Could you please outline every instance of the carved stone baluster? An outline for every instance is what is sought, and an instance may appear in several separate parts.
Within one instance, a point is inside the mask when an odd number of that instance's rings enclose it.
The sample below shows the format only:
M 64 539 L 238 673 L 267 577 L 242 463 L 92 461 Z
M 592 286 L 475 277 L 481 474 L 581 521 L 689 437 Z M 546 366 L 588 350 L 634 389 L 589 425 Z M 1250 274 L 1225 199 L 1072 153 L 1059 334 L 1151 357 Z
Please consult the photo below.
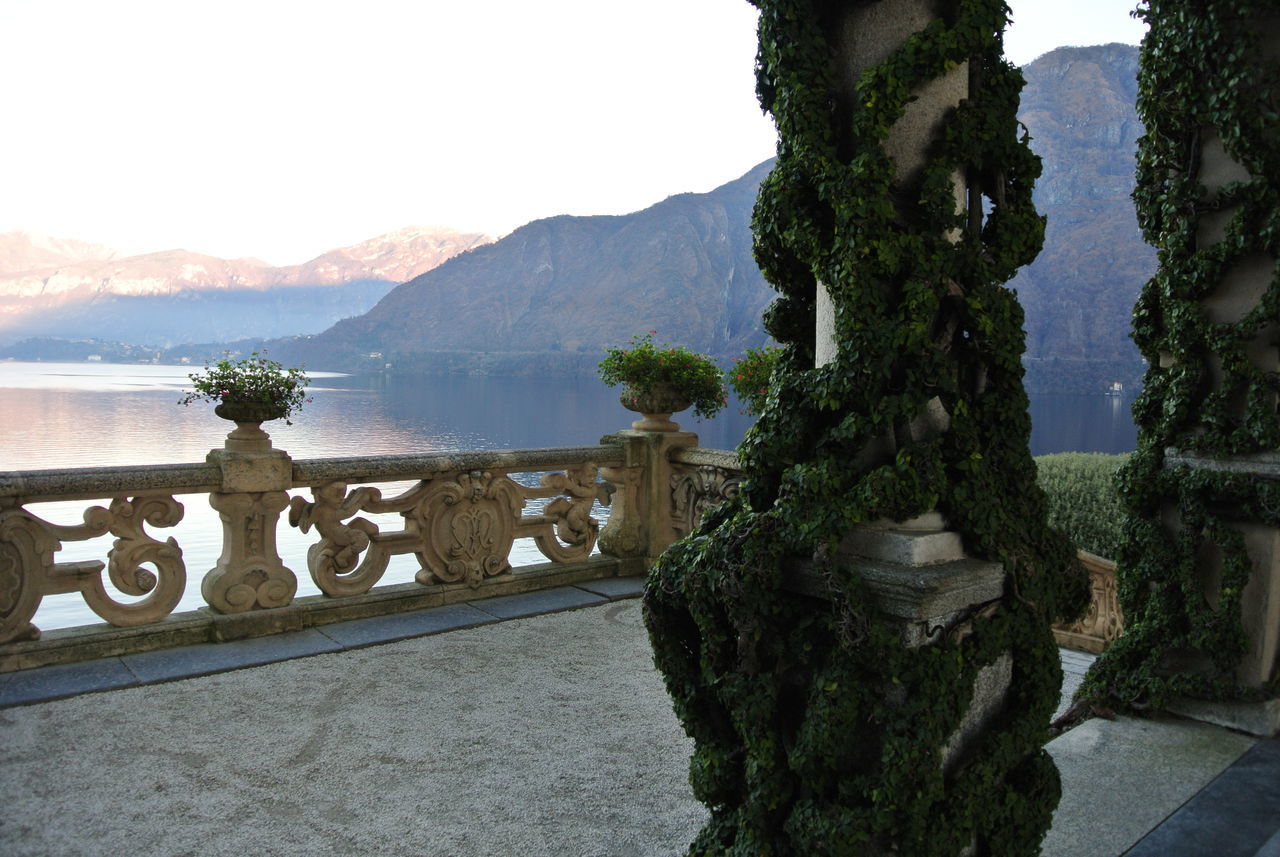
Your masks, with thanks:
M 553 562 L 573 562 L 587 559 L 597 540 L 600 525 L 590 514 L 594 501 L 603 494 L 605 500 L 608 496 L 601 484 L 597 482 L 597 467 L 589 463 L 575 467 L 567 468 L 565 472 L 545 474 L 540 481 L 543 487 L 561 493 L 542 510 L 546 524 L 533 536 L 540 551 Z
M 1123 615 L 1119 604 L 1116 563 L 1083 551 L 1077 556 L 1089 574 L 1091 601 L 1087 612 L 1079 621 L 1058 623 L 1053 626 L 1055 638 L 1060 646 L 1098 653 L 1104 651 L 1123 631 Z
M 681 536 L 671 516 L 671 453 L 676 449 L 697 446 L 697 435 L 691 432 L 622 430 L 601 440 L 621 444 L 625 452 L 624 465 L 604 469 L 604 476 L 618 486 L 610 519 L 600 537 L 601 552 L 621 558 L 636 558 L 652 560 Z
M 0 508 L 0 643 L 28 639 L 37 639 L 41 631 L 30 622 L 44 595 L 44 586 L 55 553 L 61 546 L 40 520 L 20 508 Z
M 290 504 L 286 490 L 292 486 L 292 461 L 285 452 L 271 448 L 269 436 L 261 429 L 245 437 L 242 427 L 229 435 L 223 449 L 210 451 L 208 460 L 219 465 L 223 475 L 222 491 L 210 494 L 210 504 L 220 515 L 223 527 L 223 549 L 215 567 L 202 579 L 201 591 L 206 601 L 217 611 L 227 613 L 286 606 L 292 601 L 298 584 L 294 573 L 283 565 L 276 548 L 276 528 L 280 512 Z
M 289 605 L 296 591 L 297 581 L 292 571 L 283 565 L 276 548 L 276 525 L 280 512 L 287 507 L 289 499 L 285 491 L 244 494 L 213 493 L 210 497 L 210 505 L 219 512 L 223 527 L 223 550 L 215 566 L 202 581 L 201 591 L 206 601 L 218 612 L 231 613 Z
M 141 600 L 125 604 L 115 600 L 107 593 L 100 574 L 87 578 L 83 592 L 86 603 L 98 615 L 115 626 L 134 626 L 158 621 L 172 612 L 182 597 L 186 584 L 186 572 L 181 549 L 174 538 L 161 542 L 147 535 L 143 528 L 143 522 L 159 527 L 172 527 L 183 518 L 183 506 L 171 497 L 153 497 L 130 500 L 119 498 L 112 501 L 109 510 L 111 514 L 110 530 L 117 538 L 108 554 L 107 570 L 112 583 L 121 591 L 134 596 L 147 596 Z M 155 572 L 142 567 L 143 562 L 155 566 Z
M 639 513 L 640 489 L 643 476 L 643 468 L 637 466 L 603 467 L 600 473 L 616 487 L 612 495 L 610 516 L 599 536 L 599 543 L 602 553 L 619 558 L 643 558 L 647 553 L 644 538 L 643 522 Z
M 381 493 L 377 488 L 363 487 L 348 493 L 346 483 L 334 482 L 311 489 L 314 502 L 308 503 L 298 496 L 291 499 L 289 522 L 306 534 L 313 525 L 323 538 L 308 549 L 308 567 L 313 580 L 325 595 L 336 597 L 364 594 L 381 578 L 387 567 L 390 555 L 384 547 L 375 541 L 379 531 L 378 526 L 363 518 L 357 518 L 345 524 L 343 520 L 381 501 Z M 361 555 L 367 548 L 368 553 L 361 562 Z
M 85 540 L 107 533 L 112 513 L 98 505 L 85 511 L 83 525 L 69 526 L 54 525 L 31 514 L 11 500 L 0 501 L 0 643 L 38 638 L 41 632 L 31 621 L 44 595 L 78 591 L 86 588 L 86 581 L 97 576 L 105 566 L 101 561 L 54 563 L 55 554 L 62 548 L 61 540 Z

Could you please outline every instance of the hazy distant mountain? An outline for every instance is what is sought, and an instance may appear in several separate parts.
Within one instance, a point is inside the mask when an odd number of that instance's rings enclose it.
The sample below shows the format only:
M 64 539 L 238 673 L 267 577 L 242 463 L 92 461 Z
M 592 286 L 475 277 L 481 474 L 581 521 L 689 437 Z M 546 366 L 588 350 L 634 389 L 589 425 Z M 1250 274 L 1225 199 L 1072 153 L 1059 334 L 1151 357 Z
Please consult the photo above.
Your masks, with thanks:
M 348 247 L 336 249 L 303 264 L 277 268 L 255 259 L 226 260 L 178 249 L 123 258 L 109 248 L 24 233 L 0 234 L 0 342 L 44 336 L 109 339 L 158 346 L 194 341 L 205 342 L 311 333 L 325 329 L 340 318 L 365 312 L 396 284 L 436 266 L 460 253 L 493 240 L 488 236 L 435 227 L 410 227 Z
M 593 367 L 607 346 L 623 344 L 629 337 L 656 328 L 658 340 L 686 344 L 717 355 L 732 355 L 765 341 L 759 317 L 773 297 L 752 258 L 750 216 L 757 188 L 769 168 L 767 164 L 709 193 L 677 195 L 637 213 L 622 216 L 554 217 L 529 223 L 499 241 L 457 258 L 396 288 L 368 314 L 345 320 L 309 342 L 289 345 L 288 353 L 316 368 L 359 367 L 368 360 L 401 368 L 543 374 Z
M 108 246 L 68 239 L 60 239 L 24 231 L 0 233 L 0 276 L 50 268 L 87 261 L 103 261 L 113 259 L 121 254 Z
M 15 328 L 4 319 L 16 305 L 27 310 L 22 322 L 27 336 L 94 337 L 156 346 L 323 332 L 297 341 L 272 344 L 273 355 L 320 369 L 386 368 L 401 371 L 540 375 L 592 371 L 605 349 L 654 328 L 658 338 L 716 355 L 723 362 L 764 341 L 760 315 L 776 295 L 764 281 L 751 255 L 750 215 L 758 185 L 770 163 L 708 193 L 678 195 L 631 215 L 604 217 L 554 217 L 529 223 L 495 244 L 480 235 L 408 230 L 326 254 L 304 265 L 272 269 L 254 260 L 219 260 L 179 251 L 122 259 L 94 256 L 111 250 L 65 248 L 68 257 L 41 271 L 18 273 L 3 256 L 6 236 L 0 237 L 0 299 L 0 341 Z M 1135 111 L 1137 47 L 1123 45 L 1057 49 L 1026 66 L 1021 117 L 1045 166 L 1035 197 L 1048 222 L 1045 250 L 1012 281 L 1026 311 L 1028 388 L 1038 391 L 1097 392 L 1114 379 L 1136 384 L 1143 367 L 1128 336 L 1132 306 L 1155 265 L 1155 252 L 1142 243 L 1132 206 L 1135 140 L 1143 132 Z M 26 258 L 48 258 L 54 247 L 27 238 Z
M 758 185 L 770 166 L 766 162 L 739 179 L 709 193 L 678 195 L 637 213 L 614 217 L 555 217 L 528 224 L 502 240 L 443 265 L 393 290 L 368 314 L 340 322 L 324 334 L 287 346 L 291 355 L 318 369 L 392 365 L 393 370 L 542 374 L 592 370 L 605 348 L 654 328 L 658 337 L 727 359 L 764 340 L 760 315 L 774 296 L 751 257 L 750 213 Z M 1028 386 L 1035 390 L 1099 391 L 1113 379 L 1136 384 L 1143 366 L 1128 336 L 1131 310 L 1141 286 L 1154 269 L 1154 251 L 1142 243 L 1129 197 L 1133 184 L 1135 141 L 1142 131 L 1135 112 L 1137 48 L 1125 44 L 1055 50 L 1026 67 L 1022 117 L 1045 164 L 1035 199 L 1049 221 L 1045 250 L 1013 283 L 1026 309 Z
M 1138 48 L 1128 45 L 1114 44 L 1091 47 L 1058 48 L 1022 69 L 1027 81 L 1019 114 L 1045 167 L 1034 194 L 1038 210 L 1047 217 L 1046 242 L 1040 257 L 1012 280 L 1026 315 L 1028 386 L 1092 390 L 1114 379 L 1136 385 L 1144 369 L 1140 356 L 1129 335 L 1133 307 L 1143 283 L 1155 272 L 1156 252 L 1142 241 L 1130 195 L 1134 187 L 1136 139 L 1144 132 L 1135 110 Z

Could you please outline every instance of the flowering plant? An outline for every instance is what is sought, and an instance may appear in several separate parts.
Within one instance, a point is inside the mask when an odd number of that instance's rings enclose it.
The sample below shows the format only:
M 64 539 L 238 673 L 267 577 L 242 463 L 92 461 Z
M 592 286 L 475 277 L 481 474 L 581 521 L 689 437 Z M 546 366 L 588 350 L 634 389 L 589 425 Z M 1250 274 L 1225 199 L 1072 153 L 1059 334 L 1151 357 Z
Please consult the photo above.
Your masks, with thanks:
M 219 404 L 250 405 L 258 406 L 268 419 L 287 418 L 300 410 L 304 402 L 311 402 L 310 398 L 305 396 L 305 389 L 311 379 L 299 368 L 286 368 L 278 362 L 267 358 L 264 353 L 255 352 L 249 357 L 234 362 L 225 357 L 211 367 L 206 364 L 204 373 L 189 374 L 194 390 L 184 394 L 178 403 L 184 405 L 204 400 Z
M 665 343 L 659 348 L 651 339 L 658 331 L 652 330 L 643 336 L 630 338 L 630 348 L 609 348 L 599 366 L 600 377 L 608 386 L 625 384 L 641 395 L 648 395 L 664 384 L 693 403 L 695 416 L 708 419 L 715 416 L 727 403 L 727 395 L 721 371 L 709 357 L 684 347 L 674 347 Z
M 772 373 L 782 350 L 780 346 L 768 346 L 759 348 L 747 348 L 745 358 L 734 358 L 735 366 L 729 371 L 729 385 L 736 395 L 747 406 L 745 414 L 757 414 L 762 410 L 767 397 L 768 387 Z

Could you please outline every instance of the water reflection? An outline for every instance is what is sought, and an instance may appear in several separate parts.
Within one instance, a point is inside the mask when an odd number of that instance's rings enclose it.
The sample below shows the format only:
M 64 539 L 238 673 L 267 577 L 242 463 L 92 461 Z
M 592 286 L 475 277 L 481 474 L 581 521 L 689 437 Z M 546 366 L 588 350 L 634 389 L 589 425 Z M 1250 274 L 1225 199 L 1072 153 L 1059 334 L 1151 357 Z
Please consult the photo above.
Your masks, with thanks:
M 618 393 L 591 379 L 546 380 L 463 377 L 417 379 L 318 375 L 311 391 L 314 399 L 290 426 L 278 421 L 267 425 L 275 444 L 297 459 L 324 457 L 593 445 L 603 435 L 628 426 L 635 415 L 620 407 Z M 176 401 L 192 367 L 0 362 L 0 470 L 195 462 L 220 445 L 230 426 L 202 405 L 180 407 Z M 1081 451 L 1126 452 L 1135 447 L 1136 432 L 1129 416 L 1130 400 L 1100 396 L 1042 396 L 1032 398 L 1032 453 Z M 152 531 L 163 540 L 172 534 L 183 547 L 188 573 L 188 592 L 178 610 L 200 607 L 199 580 L 214 564 L 221 549 L 221 526 L 205 496 L 179 496 L 187 511 L 176 528 Z M 733 403 L 715 420 L 697 422 L 685 413 L 682 425 L 698 433 L 702 446 L 733 449 L 752 422 Z M 35 621 L 45 629 L 97 622 L 78 594 L 45 598 Z M 277 534 L 281 555 L 300 577 L 299 594 L 316 594 L 302 560 L 313 537 L 282 524 Z M 105 536 L 88 543 L 68 543 L 59 560 L 104 560 L 113 537 Z M 80 522 L 85 503 L 32 504 L 33 513 L 61 524 Z M 418 567 L 411 556 L 394 557 L 384 583 L 408 582 Z M 530 541 L 520 540 L 512 561 L 517 564 L 543 561 Z

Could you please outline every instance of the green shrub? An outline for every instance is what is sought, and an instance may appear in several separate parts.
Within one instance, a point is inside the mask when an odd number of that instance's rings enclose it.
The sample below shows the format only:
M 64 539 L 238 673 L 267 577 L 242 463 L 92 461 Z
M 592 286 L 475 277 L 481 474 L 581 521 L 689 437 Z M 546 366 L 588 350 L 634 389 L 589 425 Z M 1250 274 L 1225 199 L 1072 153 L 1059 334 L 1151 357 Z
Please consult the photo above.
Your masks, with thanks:
M 1114 455 L 1098 453 L 1061 453 L 1037 457 L 1038 483 L 1047 495 L 1049 507 L 1049 523 L 1069 537 L 1079 548 L 1106 558 L 1115 558 L 1121 538 L 1123 514 L 1115 483 L 1115 472 L 1128 460 L 1128 454 Z
M 773 370 L 782 351 L 780 346 L 767 346 L 759 348 L 747 348 L 745 358 L 734 358 L 734 365 L 727 374 L 728 384 L 738 398 L 746 407 L 745 414 L 758 415 L 763 409 L 768 393 L 768 387 Z

